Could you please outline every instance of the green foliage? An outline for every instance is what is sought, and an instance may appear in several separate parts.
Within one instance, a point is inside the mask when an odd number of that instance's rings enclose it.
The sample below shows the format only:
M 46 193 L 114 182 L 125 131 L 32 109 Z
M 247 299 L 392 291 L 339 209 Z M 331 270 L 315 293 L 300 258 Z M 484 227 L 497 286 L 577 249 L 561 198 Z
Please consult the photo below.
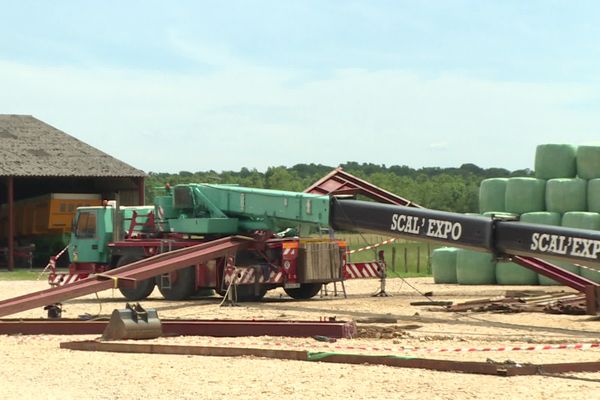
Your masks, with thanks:
M 428 208 L 456 212 L 478 212 L 478 195 L 479 185 L 482 180 L 493 177 L 532 176 L 532 170 L 524 169 L 512 172 L 502 168 L 492 168 L 484 169 L 470 163 L 464 164 L 457 168 L 430 167 L 415 169 L 405 166 L 390 166 L 368 163 L 348 162 L 340 166 L 346 171 L 385 189 Z M 182 171 L 177 174 L 150 172 L 146 182 L 146 196 L 148 204 L 152 202 L 155 192 L 154 187 L 162 187 L 167 183 L 173 185 L 181 183 L 214 183 L 235 184 L 250 187 L 296 191 L 302 191 L 331 171 L 334 167 L 312 163 L 310 164 L 298 164 L 291 167 L 278 166 L 269 168 L 264 173 L 253 169 L 243 168 L 239 171 L 200 171 L 196 172 Z

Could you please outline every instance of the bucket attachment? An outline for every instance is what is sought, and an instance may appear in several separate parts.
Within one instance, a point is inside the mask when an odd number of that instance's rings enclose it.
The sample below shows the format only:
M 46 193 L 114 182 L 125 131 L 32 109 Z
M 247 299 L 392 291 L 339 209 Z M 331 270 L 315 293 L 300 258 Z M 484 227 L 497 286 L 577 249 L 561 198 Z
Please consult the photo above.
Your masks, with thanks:
M 110 320 L 102 335 L 102 340 L 148 339 L 156 338 L 162 336 L 162 325 L 155 309 L 145 309 L 138 303 L 132 305 L 127 303 L 125 309 L 117 309 L 113 310 Z

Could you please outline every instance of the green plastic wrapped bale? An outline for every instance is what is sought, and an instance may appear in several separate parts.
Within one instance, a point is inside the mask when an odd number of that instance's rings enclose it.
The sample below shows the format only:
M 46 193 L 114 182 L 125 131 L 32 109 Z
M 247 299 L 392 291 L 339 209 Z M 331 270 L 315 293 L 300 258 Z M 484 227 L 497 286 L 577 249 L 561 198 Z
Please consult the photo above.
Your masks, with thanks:
M 535 177 L 541 179 L 568 178 L 574 178 L 577 173 L 577 164 L 576 159 L 577 147 L 569 144 L 543 144 L 537 146 L 535 157 Z
M 563 213 L 574 211 L 587 211 L 587 182 L 582 179 L 557 178 L 548 180 L 546 184 L 546 210 L 554 212 Z
M 486 179 L 481 182 L 479 190 L 479 208 L 481 213 L 492 211 L 503 212 L 505 211 L 505 195 L 508 178 L 489 178 L 491 179 Z
M 431 264 L 433 277 L 435 283 L 457 283 L 456 268 L 456 261 L 458 249 L 450 247 L 444 247 L 433 250 L 431 254 Z
M 580 178 L 585 179 L 591 179 L 600 178 L 600 146 L 579 146 L 577 150 L 577 173 Z
M 561 226 L 561 214 L 556 212 L 546 212 L 541 211 L 537 212 L 533 212 L 522 214 L 520 217 L 520 222 L 527 223 L 544 225 Z
M 584 267 L 582 266 L 580 271 L 580 275 L 585 278 L 600 284 L 600 270 L 588 267 Z
M 534 271 L 528 269 L 513 262 L 498 262 L 496 265 L 495 275 L 497 284 L 504 285 L 538 285 L 538 274 Z
M 470 285 L 478 285 L 495 284 L 495 261 L 494 256 L 490 253 L 485 253 L 473 251 L 465 249 L 459 249 L 457 252 L 457 262 L 456 269 L 457 281 L 459 284 Z
M 580 212 L 575 211 L 571 212 L 568 212 L 563 215 L 562 222 L 562 226 L 567 227 L 582 229 L 595 230 L 600 230 L 600 214 L 591 212 Z
M 587 190 L 587 210 L 591 212 L 596 212 L 600 213 L 600 179 L 592 179 L 588 181 Z
M 546 181 L 540 179 L 524 177 L 517 177 L 515 178 L 510 178 L 507 183 L 505 201 L 506 211 L 510 213 L 521 214 L 536 211 L 545 211 L 545 189 Z
M 579 266 L 560 260 L 556 260 L 552 259 L 547 261 L 568 271 L 572 272 L 579 275 L 580 274 L 580 270 Z M 539 285 L 560 285 L 562 284 L 552 279 L 540 274 L 538 274 Z

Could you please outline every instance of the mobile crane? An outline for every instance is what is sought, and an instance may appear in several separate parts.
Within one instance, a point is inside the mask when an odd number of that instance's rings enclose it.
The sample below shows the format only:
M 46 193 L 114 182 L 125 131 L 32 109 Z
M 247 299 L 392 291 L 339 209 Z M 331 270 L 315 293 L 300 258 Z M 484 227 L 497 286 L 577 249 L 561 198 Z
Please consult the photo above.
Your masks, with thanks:
M 588 313 L 595 314 L 599 309 L 600 285 L 538 258 L 559 258 L 591 266 L 600 266 L 600 232 L 522 223 L 518 221 L 429 210 L 368 184 L 341 171 L 335 171 L 303 193 L 284 192 L 224 185 L 189 184 L 175 186 L 156 198 L 154 207 L 131 208 L 109 207 L 85 207 L 78 210 L 72 242 L 69 249 L 72 261 L 70 273 L 82 273 L 82 279 L 66 285 L 0 302 L 0 316 L 76 297 L 112 287 L 119 288 L 128 299 L 143 299 L 157 286 L 165 298 L 174 300 L 186 298 L 201 288 L 211 288 L 221 293 L 232 284 L 241 289 L 241 296 L 249 300 L 260 299 L 269 288 L 282 287 L 290 297 L 302 299 L 313 297 L 323 284 L 345 279 L 345 243 L 331 239 L 303 239 L 295 235 L 324 227 L 334 230 L 367 231 L 419 241 L 426 241 L 489 252 L 517 263 L 586 294 Z M 365 194 L 389 204 L 385 204 L 351 198 L 357 194 Z M 112 236 L 127 228 L 125 239 L 111 241 Z M 121 217 L 130 223 L 118 223 Z

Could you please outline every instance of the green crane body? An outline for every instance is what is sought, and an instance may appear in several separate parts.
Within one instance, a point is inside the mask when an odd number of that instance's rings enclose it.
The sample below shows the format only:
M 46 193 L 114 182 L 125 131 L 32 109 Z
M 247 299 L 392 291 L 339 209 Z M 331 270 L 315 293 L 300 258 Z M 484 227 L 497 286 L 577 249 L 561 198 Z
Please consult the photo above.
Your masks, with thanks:
M 249 188 L 232 185 L 198 184 L 180 184 L 166 190 L 164 195 L 156 196 L 154 206 L 120 207 L 119 211 L 123 232 L 130 229 L 132 218 L 136 221 L 135 233 L 152 232 L 159 234 L 176 233 L 197 236 L 216 236 L 250 232 L 260 230 L 278 232 L 287 230 L 304 235 L 319 228 L 328 226 L 330 214 L 330 197 L 296 192 Z M 69 255 L 74 262 L 109 263 L 108 245 L 113 237 L 113 207 L 80 207 L 77 213 L 69 247 Z M 153 210 L 155 218 L 155 225 L 150 227 L 146 225 Z

